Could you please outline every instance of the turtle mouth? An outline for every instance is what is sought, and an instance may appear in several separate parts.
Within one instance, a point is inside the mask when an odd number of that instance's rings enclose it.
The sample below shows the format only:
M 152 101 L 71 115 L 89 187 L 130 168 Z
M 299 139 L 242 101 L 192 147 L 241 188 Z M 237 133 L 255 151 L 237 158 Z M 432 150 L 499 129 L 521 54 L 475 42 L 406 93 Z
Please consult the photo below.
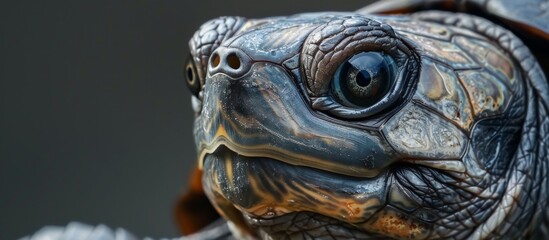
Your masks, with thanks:
M 226 150 L 237 153 L 238 156 L 246 156 L 250 158 L 258 158 L 275 160 L 286 163 L 293 166 L 301 166 L 338 174 L 357 177 L 374 178 L 381 174 L 386 168 L 371 168 L 369 161 L 373 157 L 369 156 L 362 160 L 364 166 L 359 167 L 349 166 L 324 159 L 317 158 L 307 155 L 297 153 L 294 151 L 289 151 L 275 146 L 265 145 L 243 145 L 238 143 L 227 131 L 223 125 L 219 125 L 212 142 L 200 142 L 199 147 L 199 167 L 202 168 L 208 155 L 215 155 Z
M 203 166 L 203 183 L 206 193 L 211 201 L 221 214 L 232 220 L 229 208 L 235 208 L 242 214 L 247 225 L 259 234 L 266 234 L 270 236 L 297 236 L 319 231 L 315 234 L 334 232 L 333 238 L 347 238 L 370 232 L 372 217 L 386 205 L 386 199 L 390 178 L 387 170 L 372 178 L 362 178 L 345 175 L 309 167 L 292 165 L 276 159 L 265 157 L 250 157 L 242 155 L 221 144 L 214 152 L 205 155 Z M 293 222 L 292 226 L 285 231 L 281 232 L 280 227 L 289 222 Z

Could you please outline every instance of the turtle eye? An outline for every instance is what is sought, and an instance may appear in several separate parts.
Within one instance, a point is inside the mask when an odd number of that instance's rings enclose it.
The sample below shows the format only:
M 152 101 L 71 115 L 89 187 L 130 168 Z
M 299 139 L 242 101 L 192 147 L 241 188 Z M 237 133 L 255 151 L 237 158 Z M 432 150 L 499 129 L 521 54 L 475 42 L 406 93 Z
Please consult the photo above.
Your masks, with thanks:
M 200 92 L 201 88 L 200 80 L 198 76 L 196 66 L 193 60 L 192 56 L 188 56 L 187 65 L 186 63 L 184 73 L 187 86 L 191 92 L 194 96 L 198 97 Z
M 397 65 L 393 58 L 381 52 L 360 52 L 345 60 L 337 69 L 334 74 L 331 84 L 331 93 L 335 100 L 344 106 L 355 108 L 366 108 L 378 103 L 382 98 L 388 94 L 396 81 L 397 72 Z

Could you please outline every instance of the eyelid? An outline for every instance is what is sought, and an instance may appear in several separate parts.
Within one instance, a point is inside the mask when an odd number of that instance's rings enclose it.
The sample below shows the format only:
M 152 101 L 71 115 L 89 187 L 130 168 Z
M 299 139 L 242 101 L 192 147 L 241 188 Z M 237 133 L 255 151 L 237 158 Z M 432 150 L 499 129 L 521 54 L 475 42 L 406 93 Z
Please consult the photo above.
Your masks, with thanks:
M 311 106 L 314 110 L 321 111 L 338 118 L 349 119 L 357 119 L 369 117 L 379 113 L 397 102 L 408 100 L 413 90 L 417 79 L 418 57 L 403 40 L 398 37 L 390 26 L 362 15 L 352 15 L 335 20 L 320 26 L 309 35 L 303 46 L 301 57 L 301 67 L 305 79 L 304 83 L 311 102 Z M 379 102 L 372 106 L 360 109 L 344 106 L 333 99 L 330 95 L 330 85 L 334 74 L 337 69 L 345 60 L 358 53 L 370 51 L 382 52 L 392 57 L 398 66 L 396 81 L 392 90 Z
M 185 66 L 183 75 L 187 86 L 193 95 L 194 96 L 198 96 L 200 91 L 201 91 L 202 81 L 197 73 L 197 70 L 196 65 L 191 55 L 189 57 Z
M 352 15 L 331 21 L 318 27 L 308 36 L 303 46 L 301 57 L 302 69 L 306 79 L 306 83 L 312 97 L 318 97 L 328 94 L 328 86 L 335 71 L 342 62 L 356 53 L 363 51 L 382 51 L 392 56 L 397 61 L 408 58 L 407 56 L 410 52 L 406 45 L 396 36 L 392 28 L 388 25 L 361 15 Z

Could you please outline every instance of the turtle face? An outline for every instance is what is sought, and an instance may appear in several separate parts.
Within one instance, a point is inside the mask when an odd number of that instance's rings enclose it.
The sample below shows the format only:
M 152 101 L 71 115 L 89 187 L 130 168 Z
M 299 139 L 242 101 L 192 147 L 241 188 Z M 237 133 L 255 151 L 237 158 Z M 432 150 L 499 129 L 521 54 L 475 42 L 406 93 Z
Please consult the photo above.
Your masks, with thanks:
M 190 42 L 191 56 L 186 73 L 196 115 L 194 130 L 205 192 L 216 209 L 244 233 L 267 238 L 299 238 L 314 237 L 337 238 L 466 238 L 500 226 L 518 202 L 519 192 L 508 188 L 521 180 L 513 178 L 514 156 L 521 133 L 525 105 L 523 81 L 517 67 L 507 53 L 486 37 L 471 31 L 405 17 L 393 18 L 357 15 L 353 13 L 321 13 L 253 20 L 234 17 L 219 18 L 204 24 Z

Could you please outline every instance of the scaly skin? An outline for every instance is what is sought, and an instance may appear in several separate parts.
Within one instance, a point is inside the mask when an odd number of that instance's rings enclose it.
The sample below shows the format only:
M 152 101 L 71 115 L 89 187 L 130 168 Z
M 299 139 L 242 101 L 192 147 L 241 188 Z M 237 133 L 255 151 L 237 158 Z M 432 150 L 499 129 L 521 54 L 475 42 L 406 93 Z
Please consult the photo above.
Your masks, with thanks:
M 319 238 L 326 239 L 517 239 L 529 238 L 544 231 L 548 193 L 548 88 L 544 73 L 525 45 L 509 31 L 482 18 L 464 14 L 431 11 L 396 17 L 362 15 L 355 13 L 321 13 L 253 20 L 236 17 L 219 18 L 204 24 L 190 41 L 191 59 L 187 69 L 196 117 L 194 131 L 205 192 L 220 214 L 235 225 L 235 232 L 252 237 L 283 239 Z M 359 107 L 341 103 L 333 94 L 334 74 L 347 59 L 361 52 L 376 52 L 392 58 L 397 69 L 390 89 L 376 104 Z

